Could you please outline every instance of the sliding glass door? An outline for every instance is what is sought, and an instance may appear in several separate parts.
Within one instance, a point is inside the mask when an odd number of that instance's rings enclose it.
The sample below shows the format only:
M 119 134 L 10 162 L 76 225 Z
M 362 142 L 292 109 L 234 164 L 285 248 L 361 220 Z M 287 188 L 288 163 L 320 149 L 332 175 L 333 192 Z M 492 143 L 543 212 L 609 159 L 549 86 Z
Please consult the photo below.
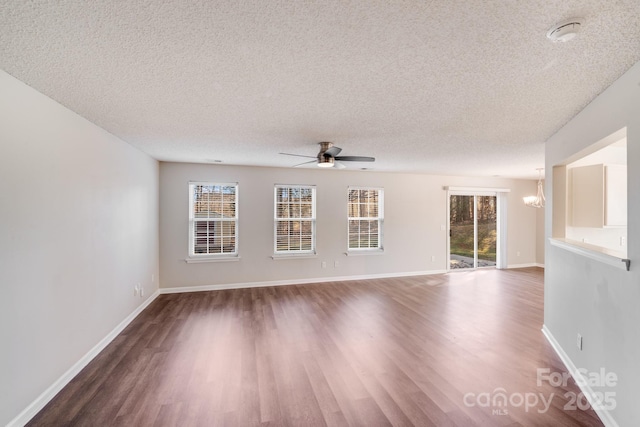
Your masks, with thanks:
M 449 199 L 449 269 L 471 269 L 496 266 L 497 244 L 497 197 L 493 195 L 480 195 L 450 194 Z

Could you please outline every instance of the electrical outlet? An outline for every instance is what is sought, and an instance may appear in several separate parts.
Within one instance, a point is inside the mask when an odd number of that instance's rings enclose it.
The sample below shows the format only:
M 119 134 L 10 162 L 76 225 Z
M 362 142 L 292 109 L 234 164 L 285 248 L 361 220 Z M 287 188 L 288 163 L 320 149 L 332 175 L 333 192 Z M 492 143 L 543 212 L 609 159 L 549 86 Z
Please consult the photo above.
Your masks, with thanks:
M 622 236 L 620 238 L 620 246 L 624 246 L 625 244 L 626 239 L 624 238 L 626 237 Z
M 431 261 L 434 262 L 435 262 L 436 258 L 435 256 L 431 256 Z
M 151 276 L 151 281 L 153 284 L 155 280 L 155 276 L 153 273 Z
M 517 251 L 516 256 L 519 257 L 521 256 L 521 252 L 519 251 Z
M 579 350 L 582 350 L 583 346 L 583 342 L 582 335 L 578 333 L 577 338 L 577 346 Z
M 134 296 L 138 296 L 138 290 L 137 286 L 134 286 L 133 293 Z
M 327 267 L 327 265 L 326 261 L 322 261 L 321 264 L 321 268 L 323 268 L 323 269 Z
M 334 268 L 338 268 L 339 267 L 339 263 L 338 261 L 334 261 Z

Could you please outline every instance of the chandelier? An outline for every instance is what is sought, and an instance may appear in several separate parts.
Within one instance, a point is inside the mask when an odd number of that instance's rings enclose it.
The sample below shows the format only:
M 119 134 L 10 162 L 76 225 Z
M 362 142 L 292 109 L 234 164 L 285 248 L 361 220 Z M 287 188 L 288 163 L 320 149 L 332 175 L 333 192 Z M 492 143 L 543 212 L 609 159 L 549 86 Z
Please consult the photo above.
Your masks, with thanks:
M 541 175 L 543 168 L 537 168 L 539 177 L 537 185 L 537 196 L 531 196 L 523 197 L 524 204 L 529 207 L 540 208 L 544 207 L 545 199 L 543 190 L 542 177 Z

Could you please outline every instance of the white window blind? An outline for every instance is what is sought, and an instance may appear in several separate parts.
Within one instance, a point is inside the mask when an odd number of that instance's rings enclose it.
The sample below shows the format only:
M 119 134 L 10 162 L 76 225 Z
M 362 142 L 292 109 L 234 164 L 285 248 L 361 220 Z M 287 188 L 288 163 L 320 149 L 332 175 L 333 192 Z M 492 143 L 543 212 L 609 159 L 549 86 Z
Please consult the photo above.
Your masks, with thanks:
M 316 219 L 315 196 L 315 186 L 276 185 L 275 190 L 274 253 L 279 254 L 303 254 L 315 252 L 315 225 Z
M 384 190 L 377 188 L 369 188 L 349 187 L 348 192 L 348 250 L 359 250 L 382 249 L 382 233 L 384 217 Z
M 194 257 L 213 256 L 233 256 L 238 254 L 237 242 L 238 238 L 238 186 L 235 182 L 230 184 L 210 183 L 189 183 L 189 255 Z

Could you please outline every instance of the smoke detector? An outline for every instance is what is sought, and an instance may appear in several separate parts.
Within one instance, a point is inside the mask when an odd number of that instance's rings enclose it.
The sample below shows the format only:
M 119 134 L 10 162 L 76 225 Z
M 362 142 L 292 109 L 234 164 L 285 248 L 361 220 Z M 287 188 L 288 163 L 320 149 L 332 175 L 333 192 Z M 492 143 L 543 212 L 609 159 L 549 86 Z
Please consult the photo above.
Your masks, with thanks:
M 555 25 L 547 32 L 547 38 L 554 42 L 566 42 L 574 38 L 580 30 L 584 23 L 584 19 L 580 18 L 573 18 Z

